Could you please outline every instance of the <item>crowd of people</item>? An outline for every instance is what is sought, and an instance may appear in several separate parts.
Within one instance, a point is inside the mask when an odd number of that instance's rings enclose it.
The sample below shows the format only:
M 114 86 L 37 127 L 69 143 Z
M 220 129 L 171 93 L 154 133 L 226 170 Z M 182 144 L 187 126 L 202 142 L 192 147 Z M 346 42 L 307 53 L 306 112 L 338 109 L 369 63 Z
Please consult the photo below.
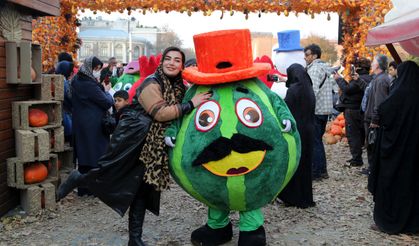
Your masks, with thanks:
M 416 149 L 419 141 L 419 129 L 414 125 L 419 119 L 419 104 L 417 96 L 419 88 L 419 66 L 410 60 L 399 64 L 392 62 L 384 55 L 376 55 L 372 62 L 367 58 L 361 57 L 356 60 L 350 73 L 350 80 L 346 80 L 321 59 L 322 50 L 318 45 L 312 44 L 304 48 L 306 67 L 299 64 L 288 66 L 286 84 L 288 88 L 285 101 L 296 121 L 301 138 L 302 150 L 299 167 L 290 182 L 278 196 L 287 206 L 306 208 L 317 205 L 313 198 L 312 181 L 322 182 L 329 178 L 326 155 L 322 139 L 327 124 L 335 107 L 343 112 L 351 157 L 347 162 L 349 167 L 365 167 L 359 171 L 369 176 L 368 187 L 374 198 L 374 219 L 377 229 L 388 233 L 419 232 L 419 184 L 417 180 L 419 153 Z M 129 245 L 145 245 L 142 239 L 142 228 L 146 208 L 158 215 L 161 190 L 155 189 L 150 183 L 168 182 L 169 176 L 153 174 L 169 163 L 165 145 L 164 131 L 171 121 L 191 112 L 195 108 L 211 98 L 211 92 L 201 93 L 188 102 L 181 102 L 187 88 L 182 76 L 184 66 L 197 66 L 196 60 L 192 59 L 185 62 L 185 55 L 179 48 L 169 47 L 163 52 L 161 61 L 155 73 L 145 79 L 138 89 L 133 104 L 129 104 L 127 91 L 118 91 L 111 95 L 111 79 L 120 75 L 115 58 L 109 59 L 107 68 L 97 57 L 91 56 L 86 59 L 75 74 L 72 57 L 65 53 L 61 54 L 54 72 L 65 77 L 65 98 L 63 106 L 63 121 L 66 139 L 74 146 L 74 162 L 77 167 L 60 186 L 57 193 L 57 200 L 61 199 L 78 186 L 78 196 L 93 195 L 98 197 L 122 216 L 129 209 Z M 339 87 L 339 104 L 333 105 L 333 87 Z M 363 149 L 366 149 L 368 164 L 363 162 Z M 104 118 L 111 119 L 104 126 Z

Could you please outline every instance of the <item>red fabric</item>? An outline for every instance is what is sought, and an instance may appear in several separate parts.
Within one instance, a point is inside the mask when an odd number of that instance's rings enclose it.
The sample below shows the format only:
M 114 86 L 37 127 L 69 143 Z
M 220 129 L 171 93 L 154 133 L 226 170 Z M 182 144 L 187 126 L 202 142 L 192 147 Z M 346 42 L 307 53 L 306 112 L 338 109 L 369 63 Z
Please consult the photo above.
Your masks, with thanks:
M 254 62 L 257 63 L 266 63 L 270 64 L 271 69 L 269 70 L 268 75 L 280 75 L 284 76 L 274 67 L 272 60 L 268 56 L 264 55 L 261 58 L 257 57 Z M 267 80 L 267 75 L 263 75 L 258 77 L 268 88 L 271 88 L 273 84 L 273 82 Z
M 155 57 L 155 56 L 151 55 L 147 61 L 147 56 L 143 56 L 139 57 L 140 75 L 140 76 L 139 80 L 135 82 L 128 92 L 129 96 L 129 102 L 132 103 L 132 100 L 136 93 L 136 89 L 140 86 L 144 79 L 155 72 L 160 62 L 162 54 L 160 54 Z

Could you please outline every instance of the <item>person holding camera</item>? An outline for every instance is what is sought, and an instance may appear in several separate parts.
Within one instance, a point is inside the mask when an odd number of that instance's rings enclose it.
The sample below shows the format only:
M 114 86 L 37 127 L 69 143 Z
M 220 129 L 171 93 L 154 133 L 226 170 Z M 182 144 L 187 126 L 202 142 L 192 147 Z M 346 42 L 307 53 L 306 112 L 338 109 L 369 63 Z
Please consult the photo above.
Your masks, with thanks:
M 334 77 L 342 93 L 340 99 L 340 103 L 335 107 L 340 111 L 344 112 L 345 122 L 345 127 L 352 158 L 347 161 L 350 166 L 363 166 L 362 153 L 362 147 L 365 141 L 365 132 L 363 124 L 363 115 L 361 111 L 361 103 L 365 89 L 373 77 L 369 73 L 371 66 L 371 61 L 366 58 L 359 58 L 354 65 L 351 65 L 351 80 L 348 82 L 337 73 L 335 73 Z

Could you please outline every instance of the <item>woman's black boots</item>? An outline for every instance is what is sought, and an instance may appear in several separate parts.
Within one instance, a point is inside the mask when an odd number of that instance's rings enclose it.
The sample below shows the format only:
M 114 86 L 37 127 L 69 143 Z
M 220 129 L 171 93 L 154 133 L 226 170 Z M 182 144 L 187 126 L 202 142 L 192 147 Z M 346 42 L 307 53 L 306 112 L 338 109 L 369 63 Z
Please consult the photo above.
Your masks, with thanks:
M 69 175 L 67 179 L 60 185 L 57 191 L 56 198 L 56 200 L 57 202 L 69 194 L 72 190 L 81 185 L 82 181 L 82 177 L 83 175 L 77 170 L 73 170 Z
M 142 229 L 145 215 L 146 207 L 145 200 L 143 199 L 137 194 L 137 195 L 132 203 L 130 207 L 129 214 L 129 222 L 128 226 L 129 228 L 129 239 L 128 246 L 146 246 L 146 244 L 142 241 L 141 236 L 142 238 Z

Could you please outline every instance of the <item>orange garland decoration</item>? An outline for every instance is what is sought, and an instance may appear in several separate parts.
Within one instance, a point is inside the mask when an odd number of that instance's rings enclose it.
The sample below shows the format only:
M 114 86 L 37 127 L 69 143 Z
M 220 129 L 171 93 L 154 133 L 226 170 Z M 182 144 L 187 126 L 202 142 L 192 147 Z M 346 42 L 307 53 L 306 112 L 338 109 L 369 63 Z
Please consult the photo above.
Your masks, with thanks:
M 139 11 L 143 13 L 164 11 L 166 12 L 175 11 L 188 14 L 190 16 L 192 12 L 202 11 L 205 16 L 211 15 L 212 11 L 219 10 L 233 15 L 235 11 L 244 13 L 246 20 L 249 13 L 258 13 L 273 12 L 279 15 L 283 12 L 286 17 L 293 11 L 297 14 L 304 13 L 313 16 L 321 12 L 337 12 L 343 19 L 343 38 L 344 56 L 343 63 L 346 71 L 350 71 L 349 66 L 358 57 L 366 57 L 371 58 L 378 53 L 389 54 L 385 46 L 372 48 L 364 47 L 368 30 L 382 23 L 385 15 L 391 8 L 390 0 L 262 0 L 258 1 L 238 0 L 134 0 L 127 1 L 123 0 L 61 0 L 61 17 L 43 17 L 33 21 L 33 41 L 42 45 L 43 66 L 44 72 L 53 67 L 55 58 L 62 51 L 72 52 L 73 57 L 76 57 L 76 53 L 81 44 L 77 37 L 76 28 L 77 20 L 76 16 L 79 10 L 89 9 L 93 11 L 116 12 L 127 10 L 129 15 L 132 11 Z

